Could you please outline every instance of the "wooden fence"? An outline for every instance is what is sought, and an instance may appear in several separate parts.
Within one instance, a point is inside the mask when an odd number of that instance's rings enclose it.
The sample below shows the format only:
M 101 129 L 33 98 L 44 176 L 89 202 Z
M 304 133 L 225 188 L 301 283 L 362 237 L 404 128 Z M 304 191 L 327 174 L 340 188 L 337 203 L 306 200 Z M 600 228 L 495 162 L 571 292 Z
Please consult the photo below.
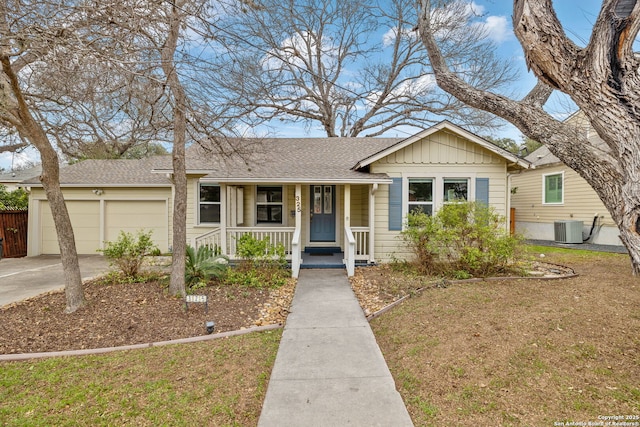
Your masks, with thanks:
M 27 235 L 28 211 L 0 211 L 0 239 L 2 239 L 2 244 L 3 248 L 2 257 L 6 258 L 17 257 L 22 257 L 27 255 Z

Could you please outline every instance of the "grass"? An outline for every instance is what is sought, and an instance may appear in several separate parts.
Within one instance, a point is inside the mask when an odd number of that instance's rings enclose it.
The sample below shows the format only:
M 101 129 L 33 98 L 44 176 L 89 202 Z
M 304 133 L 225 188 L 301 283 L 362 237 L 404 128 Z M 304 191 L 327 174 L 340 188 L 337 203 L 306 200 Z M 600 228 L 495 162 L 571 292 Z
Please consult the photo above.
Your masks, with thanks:
M 580 276 L 560 281 L 522 280 L 460 284 L 425 290 L 372 322 L 372 328 L 416 426 L 473 425 L 528 426 L 551 425 L 561 421 L 598 422 L 598 415 L 640 415 L 640 281 L 630 276 L 627 256 L 544 247 L 531 247 L 531 254 L 545 253 L 544 260 L 574 267 Z M 0 364 L 0 426 L 212 425 L 221 426 L 256 426 L 281 334 L 279 330 L 196 344 L 161 347 L 102 355 L 5 363 Z M 389 282 L 395 290 L 401 288 L 402 271 Z
M 236 337 L 193 344 L 160 347 L 100 355 L 2 363 L 0 367 L 0 426 L 96 426 L 129 425 L 150 426 L 161 425 L 184 426 L 198 425 L 241 426 L 256 425 L 280 338 L 280 331 L 270 331 Z
M 640 279 L 631 276 L 628 256 L 624 255 L 545 247 L 531 247 L 531 255 L 546 254 L 541 260 L 573 267 L 580 276 L 570 279 L 550 281 L 527 279 L 453 284 L 445 289 L 428 289 L 372 322 L 372 327 L 400 392 L 416 426 L 443 425 L 469 426 L 486 425 L 517 426 L 540 426 L 569 421 L 598 423 L 598 415 L 613 414 L 640 415 L 640 306 Z

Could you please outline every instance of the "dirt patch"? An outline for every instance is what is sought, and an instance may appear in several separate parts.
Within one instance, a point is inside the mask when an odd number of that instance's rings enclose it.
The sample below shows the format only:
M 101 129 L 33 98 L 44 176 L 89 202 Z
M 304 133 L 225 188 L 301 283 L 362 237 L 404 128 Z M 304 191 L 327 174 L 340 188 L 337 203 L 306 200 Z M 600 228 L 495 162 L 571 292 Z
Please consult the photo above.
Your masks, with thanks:
M 169 296 L 159 282 L 135 284 L 101 284 L 97 281 L 85 283 L 84 289 L 88 305 L 72 314 L 64 314 L 65 301 L 63 292 L 50 293 L 23 301 L 0 309 L 3 331 L 0 337 L 0 354 L 9 354 L 107 347 L 163 341 L 208 334 L 204 322 L 215 321 L 215 332 L 238 330 L 258 325 L 264 325 L 284 322 L 295 287 L 295 281 L 291 280 L 284 286 L 275 290 L 250 288 L 235 286 L 215 286 L 200 290 L 198 294 L 207 296 L 207 303 L 189 303 L 187 308 L 183 299 Z

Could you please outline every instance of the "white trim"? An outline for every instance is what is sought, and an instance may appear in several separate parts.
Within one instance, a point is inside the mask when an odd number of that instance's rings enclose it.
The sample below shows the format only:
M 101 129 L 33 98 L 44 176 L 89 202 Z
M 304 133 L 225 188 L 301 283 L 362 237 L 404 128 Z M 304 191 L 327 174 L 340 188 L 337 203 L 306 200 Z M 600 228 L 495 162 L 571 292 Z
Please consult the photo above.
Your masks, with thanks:
M 88 189 L 97 187 L 108 188 L 170 188 L 174 186 L 170 183 L 164 184 L 151 184 L 142 182 L 129 184 L 109 183 L 100 182 L 98 183 L 67 184 L 63 183 L 59 184 L 61 188 L 86 188 Z M 39 188 L 43 188 L 43 185 L 40 183 L 23 183 L 23 187 L 24 186 Z
M 288 197 L 288 186 L 280 183 L 275 183 L 271 184 L 262 184 L 261 187 L 281 187 L 282 195 L 282 203 L 272 202 L 259 202 L 257 196 L 258 189 L 259 185 L 253 186 L 253 198 L 254 222 L 254 226 L 259 227 L 287 227 L 289 222 L 288 217 L 289 214 L 287 201 Z M 266 222 L 259 222 L 258 219 L 257 207 L 259 203 L 273 206 L 281 204 L 282 208 L 281 216 L 282 216 L 280 223 Z
M 194 194 L 196 215 L 196 225 L 201 226 L 210 227 L 214 227 L 219 226 L 224 222 L 222 221 L 223 215 L 223 206 L 226 206 L 226 203 L 223 204 L 223 198 L 226 198 L 226 189 L 222 187 L 224 185 L 217 182 L 209 181 L 195 180 L 195 190 Z M 218 186 L 220 190 L 220 201 L 218 202 L 220 206 L 220 222 L 201 222 L 200 215 L 200 189 L 202 183 L 208 186 Z M 207 202 L 207 204 L 215 204 L 215 202 Z
M 546 174 L 542 174 L 542 206 L 563 206 L 565 198 L 565 171 L 564 171 L 550 173 Z M 546 177 L 555 175 L 561 175 L 562 179 L 562 195 L 561 193 L 562 201 L 560 202 L 545 202 L 546 197 Z
M 224 177 L 207 177 L 206 181 L 225 183 L 232 185 L 236 184 L 241 185 L 253 184 L 256 185 L 267 185 L 271 184 L 276 185 L 307 184 L 311 185 L 315 184 L 332 185 L 355 184 L 370 184 L 374 183 L 381 184 L 392 184 L 391 178 L 380 177 L 346 178 L 341 179 L 331 178 L 235 178 L 226 176 Z M 147 185 L 132 185 L 135 187 L 143 187 Z M 89 185 L 81 185 L 81 187 L 86 187 Z M 104 185 L 105 188 L 110 185 Z
M 406 147 L 439 131 L 444 130 L 448 130 L 466 139 L 525 169 L 530 168 L 530 162 L 519 157 L 462 128 L 461 128 L 446 120 L 437 124 L 393 145 L 392 146 L 358 162 L 352 169 L 355 170 L 360 169 Z
M 475 182 L 477 177 L 477 173 L 473 172 L 465 176 L 442 173 L 427 173 L 423 174 L 409 173 L 403 173 L 402 176 L 403 183 L 402 184 L 403 191 L 402 198 L 402 209 L 403 227 L 405 226 L 404 221 L 407 217 L 408 213 L 409 198 L 408 192 L 410 179 L 432 179 L 434 191 L 433 204 L 433 215 L 445 204 L 444 199 L 444 179 L 468 179 L 468 201 L 475 201 Z

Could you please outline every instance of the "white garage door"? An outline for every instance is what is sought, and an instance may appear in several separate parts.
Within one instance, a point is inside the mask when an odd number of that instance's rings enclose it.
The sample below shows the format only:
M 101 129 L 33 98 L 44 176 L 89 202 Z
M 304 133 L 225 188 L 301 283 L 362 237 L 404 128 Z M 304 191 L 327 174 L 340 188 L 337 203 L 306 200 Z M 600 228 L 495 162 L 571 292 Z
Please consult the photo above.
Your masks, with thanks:
M 116 240 L 121 230 L 135 234 L 142 229 L 146 231 L 152 230 L 152 238 L 155 244 L 163 251 L 168 251 L 168 219 L 167 202 L 163 200 L 137 201 L 116 201 L 108 200 L 104 202 L 104 226 L 101 228 L 100 201 L 85 201 L 67 200 L 67 205 L 75 235 L 77 252 L 81 254 L 96 254 L 98 249 L 102 247 L 101 240 L 110 241 Z M 41 254 L 58 254 L 59 250 L 56 233 L 48 202 L 44 201 L 41 204 Z M 101 230 L 104 235 L 101 239 Z
M 96 250 L 100 247 L 100 201 L 67 201 L 66 203 L 74 231 L 76 243 L 77 252 L 81 254 L 97 254 Z M 59 248 L 57 239 L 57 235 L 48 202 L 44 201 L 41 204 L 41 224 L 42 230 L 41 253 L 46 254 L 59 254 Z
M 135 235 L 139 230 L 152 231 L 151 237 L 154 243 L 163 251 L 168 250 L 168 223 L 166 201 L 107 201 L 105 205 L 105 241 L 116 241 L 121 230 Z

